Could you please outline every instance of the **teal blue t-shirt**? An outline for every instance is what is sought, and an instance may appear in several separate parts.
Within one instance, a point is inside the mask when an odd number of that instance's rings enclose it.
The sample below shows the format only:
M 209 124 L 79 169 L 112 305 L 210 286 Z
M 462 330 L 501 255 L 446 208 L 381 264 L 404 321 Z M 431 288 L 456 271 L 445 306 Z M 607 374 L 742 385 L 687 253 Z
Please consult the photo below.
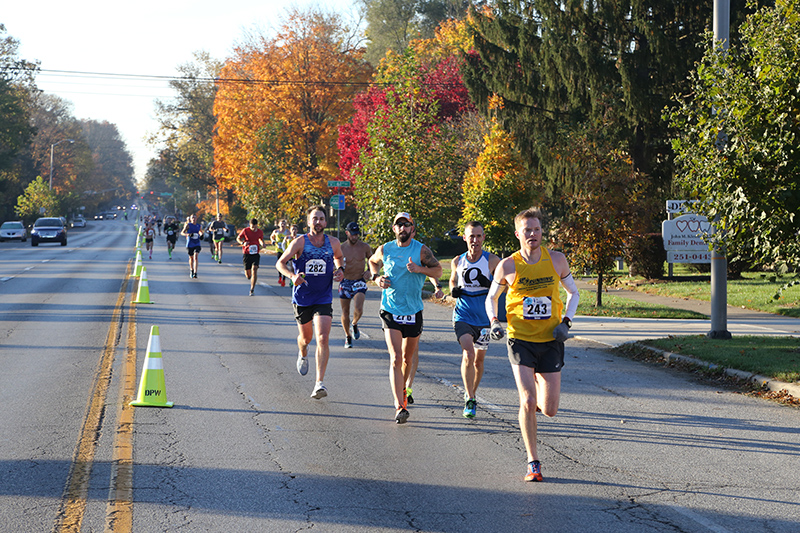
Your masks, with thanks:
M 410 257 L 413 263 L 421 266 L 421 250 L 424 244 L 411 238 L 409 246 L 400 247 L 395 240 L 383 245 L 383 253 L 384 275 L 390 279 L 392 285 L 383 291 L 381 298 L 381 309 L 396 315 L 413 315 L 424 309 L 421 292 L 426 276 L 420 273 L 412 273 L 407 270 L 407 264 Z

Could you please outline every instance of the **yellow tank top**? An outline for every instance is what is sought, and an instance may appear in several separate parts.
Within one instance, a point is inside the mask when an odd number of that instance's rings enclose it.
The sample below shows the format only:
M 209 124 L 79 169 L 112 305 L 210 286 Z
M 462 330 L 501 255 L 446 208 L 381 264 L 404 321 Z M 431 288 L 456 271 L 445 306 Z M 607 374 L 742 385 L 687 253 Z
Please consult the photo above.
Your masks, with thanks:
M 508 337 L 533 342 L 548 342 L 553 340 L 552 331 L 562 321 L 563 304 L 560 297 L 559 288 L 560 278 L 553 265 L 548 250 L 541 247 L 541 257 L 536 264 L 527 264 L 518 251 L 512 255 L 515 264 L 516 276 L 506 296 L 506 309 L 508 324 Z

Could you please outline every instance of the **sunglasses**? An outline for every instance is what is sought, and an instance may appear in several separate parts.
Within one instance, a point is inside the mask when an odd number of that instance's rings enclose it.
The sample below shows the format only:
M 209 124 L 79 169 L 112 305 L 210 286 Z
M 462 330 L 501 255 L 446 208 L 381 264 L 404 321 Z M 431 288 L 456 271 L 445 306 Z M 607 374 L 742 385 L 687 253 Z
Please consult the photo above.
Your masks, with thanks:
M 398 222 L 400 223 L 395 223 L 395 227 L 396 226 L 400 228 L 407 227 L 412 227 L 413 225 L 413 223 L 409 222 Z

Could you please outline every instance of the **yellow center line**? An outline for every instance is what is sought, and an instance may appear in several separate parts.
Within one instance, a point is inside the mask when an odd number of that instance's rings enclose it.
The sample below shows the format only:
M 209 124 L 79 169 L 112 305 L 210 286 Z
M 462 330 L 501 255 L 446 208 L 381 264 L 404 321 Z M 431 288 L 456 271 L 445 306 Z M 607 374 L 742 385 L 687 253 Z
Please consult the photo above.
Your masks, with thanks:
M 133 435 L 134 407 L 128 404 L 134 399 L 136 388 L 136 306 L 131 302 L 129 314 L 126 357 L 121 371 L 120 384 L 120 401 L 117 408 L 117 426 L 113 448 L 111 483 L 106 511 L 105 533 L 130 533 L 132 529 L 133 491 Z
M 91 394 L 88 401 L 86 412 L 62 499 L 61 507 L 56 519 L 53 531 L 57 533 L 64 532 L 80 533 L 88 497 L 88 490 L 108 389 L 110 384 L 112 365 L 121 328 L 122 314 L 128 276 L 126 275 L 113 310 L 106 341 L 96 374 Z M 127 268 L 129 273 L 131 264 L 129 260 Z

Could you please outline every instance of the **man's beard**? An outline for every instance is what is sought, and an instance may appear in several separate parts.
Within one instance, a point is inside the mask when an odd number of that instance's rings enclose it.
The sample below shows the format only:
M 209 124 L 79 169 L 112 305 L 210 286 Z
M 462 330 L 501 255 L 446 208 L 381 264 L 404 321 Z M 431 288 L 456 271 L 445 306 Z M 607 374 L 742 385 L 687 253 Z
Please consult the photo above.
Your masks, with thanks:
M 405 243 L 411 238 L 411 234 L 409 233 L 399 233 L 397 236 L 398 241 L 401 243 Z

